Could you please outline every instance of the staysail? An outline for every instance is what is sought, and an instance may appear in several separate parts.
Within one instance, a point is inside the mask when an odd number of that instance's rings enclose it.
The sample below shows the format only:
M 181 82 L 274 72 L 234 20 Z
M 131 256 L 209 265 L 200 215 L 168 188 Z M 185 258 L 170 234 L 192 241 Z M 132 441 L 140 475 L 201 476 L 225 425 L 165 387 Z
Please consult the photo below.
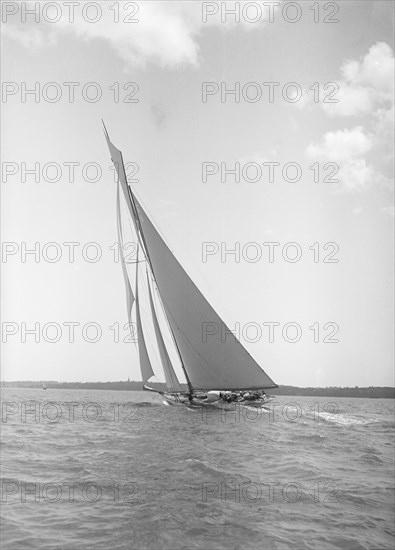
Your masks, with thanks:
M 182 392 L 183 389 L 178 380 L 173 368 L 162 334 L 158 321 L 155 309 L 149 280 L 147 272 L 147 280 L 149 295 L 149 299 L 150 305 L 153 324 L 161 361 L 164 372 L 167 387 L 170 392 Z
M 137 330 L 138 346 L 140 362 L 140 366 L 144 384 L 148 379 L 154 376 L 154 373 L 151 364 L 146 345 L 143 330 L 140 311 L 139 294 L 138 268 L 139 262 L 137 256 L 136 267 L 136 318 Z
M 273 388 L 277 386 L 252 357 L 232 333 L 200 291 L 175 257 L 157 230 L 140 202 L 128 184 L 121 152 L 112 144 L 106 131 L 105 132 L 112 159 L 120 181 L 129 210 L 149 262 L 180 357 L 191 389 L 200 390 L 236 390 Z M 147 351 L 143 339 L 141 358 L 145 365 L 145 371 L 150 373 L 148 378 L 153 375 Z M 140 316 L 138 304 L 136 287 L 136 312 Z M 211 330 L 206 334 L 205 328 L 209 325 Z M 141 328 L 141 319 L 138 323 Z

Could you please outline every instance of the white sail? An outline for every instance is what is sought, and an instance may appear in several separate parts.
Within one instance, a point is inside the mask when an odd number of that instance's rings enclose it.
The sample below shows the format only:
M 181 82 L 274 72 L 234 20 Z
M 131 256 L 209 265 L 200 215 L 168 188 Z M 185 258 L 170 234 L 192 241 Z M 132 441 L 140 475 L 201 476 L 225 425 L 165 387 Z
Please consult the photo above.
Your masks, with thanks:
M 147 349 L 144 336 L 143 329 L 140 312 L 139 295 L 138 268 L 138 258 L 136 264 L 136 294 L 135 298 L 136 302 L 136 318 L 137 330 L 138 346 L 141 372 L 144 383 L 150 378 L 154 375 Z
M 161 237 L 135 196 L 134 196 L 139 218 L 155 279 L 188 376 L 194 389 L 208 390 L 223 389 L 235 390 L 276 387 L 276 385 L 232 334 L 229 329 L 190 278 Z M 204 323 L 209 323 L 220 331 L 215 335 L 203 337 Z M 226 339 L 221 338 L 221 334 L 227 334 Z
M 135 218 L 136 214 L 133 210 L 133 206 L 131 203 L 128 188 L 128 184 L 122 155 L 121 151 L 116 148 L 112 143 L 109 138 L 107 131 L 103 123 L 105 135 L 110 152 L 112 162 L 113 162 L 118 178 L 118 182 L 121 186 L 128 209 L 134 224 L 136 224 Z
M 179 382 L 175 373 L 166 347 L 164 341 L 157 317 L 153 301 L 149 279 L 147 274 L 147 280 L 151 312 L 155 333 L 157 343 L 159 351 L 161 362 L 163 369 L 168 390 L 171 392 L 181 392 L 183 389 Z
M 123 250 L 124 246 L 120 206 L 120 197 L 119 188 L 120 184 L 118 181 L 117 188 L 117 219 L 118 241 L 119 244 L 122 270 L 124 278 L 126 294 L 127 313 L 128 317 L 129 326 L 131 326 L 131 314 L 133 305 L 135 298 L 131 286 L 125 262 Z
M 114 163 L 130 213 L 150 264 L 183 366 L 191 388 L 202 390 L 234 390 L 272 388 L 277 386 L 233 335 L 179 263 L 158 232 L 128 185 L 121 152 L 110 141 L 107 132 L 105 132 L 112 159 Z M 145 344 L 143 339 L 141 357 L 144 362 L 145 376 L 149 372 L 149 377 L 153 374 Z M 204 338 L 204 327 L 207 322 L 218 329 L 218 333 Z M 140 327 L 139 344 L 142 331 Z M 222 333 L 227 338 L 221 338 Z

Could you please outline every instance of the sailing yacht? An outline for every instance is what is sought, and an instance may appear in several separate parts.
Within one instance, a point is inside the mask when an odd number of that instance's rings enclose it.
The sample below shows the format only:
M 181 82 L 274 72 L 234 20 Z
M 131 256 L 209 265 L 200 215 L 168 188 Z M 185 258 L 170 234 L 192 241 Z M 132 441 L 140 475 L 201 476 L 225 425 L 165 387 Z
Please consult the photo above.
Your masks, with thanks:
M 117 224 L 121 255 L 121 264 L 125 282 L 127 313 L 130 327 L 134 307 L 139 360 L 144 389 L 161 394 L 166 404 L 185 404 L 189 406 L 222 406 L 234 401 L 261 407 L 268 398 L 264 390 L 278 387 L 247 351 L 234 335 L 224 341 L 214 338 L 202 339 L 202 328 L 207 321 L 218 327 L 222 327 L 226 334 L 232 333 L 189 276 L 168 246 L 127 180 L 122 153 L 112 144 L 103 121 L 104 132 L 117 176 Z M 157 362 L 166 382 L 166 391 L 153 388 L 154 378 L 158 380 L 153 367 L 153 354 L 149 352 L 147 342 L 152 343 L 148 335 L 147 321 L 142 318 L 143 289 L 148 300 L 147 309 L 151 333 L 155 336 L 154 345 Z M 134 233 L 138 247 L 136 257 L 132 262 L 125 260 L 123 219 L 125 214 Z M 181 367 L 178 377 L 174 367 L 174 356 Z M 187 383 L 180 382 L 181 374 Z M 134 264 L 134 273 L 132 273 L 130 263 Z M 164 338 L 165 329 L 170 337 Z M 170 345 L 173 353 L 169 353 Z

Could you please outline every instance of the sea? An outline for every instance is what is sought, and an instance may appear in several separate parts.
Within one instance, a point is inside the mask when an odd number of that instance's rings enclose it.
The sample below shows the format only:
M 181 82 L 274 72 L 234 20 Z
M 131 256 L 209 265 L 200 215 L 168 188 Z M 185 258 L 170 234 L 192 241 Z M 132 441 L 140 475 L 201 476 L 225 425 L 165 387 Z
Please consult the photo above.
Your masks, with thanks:
M 165 406 L 160 395 L 147 392 L 2 388 L 1 446 L 2 550 L 113 550 L 152 549 L 256 550 L 394 549 L 394 399 L 376 399 L 279 396 L 268 403 L 265 411 L 235 404 L 227 411 L 211 408 L 191 410 L 184 406 Z

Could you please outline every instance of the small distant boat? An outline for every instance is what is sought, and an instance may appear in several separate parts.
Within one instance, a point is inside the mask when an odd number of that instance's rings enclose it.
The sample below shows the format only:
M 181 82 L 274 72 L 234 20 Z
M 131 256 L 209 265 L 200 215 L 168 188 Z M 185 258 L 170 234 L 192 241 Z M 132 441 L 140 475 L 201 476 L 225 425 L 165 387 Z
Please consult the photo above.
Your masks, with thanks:
M 229 329 L 183 268 L 154 225 L 128 181 L 121 151 L 114 146 L 103 123 L 105 135 L 117 176 L 117 216 L 118 236 L 121 252 L 121 264 L 125 282 L 128 320 L 131 324 L 132 309 L 134 305 L 140 368 L 145 390 L 158 392 L 167 404 L 182 404 L 191 407 L 213 406 L 226 407 L 235 402 L 262 408 L 269 399 L 264 390 L 278 387 L 234 336 L 225 340 L 217 338 L 202 338 L 202 327 L 208 322 L 230 334 Z M 122 221 L 126 211 L 127 223 L 125 227 L 132 228 L 137 244 L 137 253 L 134 261 L 124 260 L 124 228 Z M 147 343 L 151 344 L 155 341 L 156 366 L 163 371 L 167 390 L 161 391 L 151 387 L 152 378 L 156 378 Z M 173 346 L 173 356 L 178 357 L 187 384 L 182 385 L 177 377 L 159 321 L 159 316 Z M 147 333 L 147 321 L 143 324 L 141 316 L 141 300 L 145 295 L 147 303 L 143 313 L 148 314 L 152 338 Z M 130 272 L 129 264 L 135 264 L 134 272 Z M 145 266 L 145 275 L 141 273 Z
M 47 387 L 45 383 L 43 381 L 42 384 L 42 388 L 43 390 L 47 390 Z

